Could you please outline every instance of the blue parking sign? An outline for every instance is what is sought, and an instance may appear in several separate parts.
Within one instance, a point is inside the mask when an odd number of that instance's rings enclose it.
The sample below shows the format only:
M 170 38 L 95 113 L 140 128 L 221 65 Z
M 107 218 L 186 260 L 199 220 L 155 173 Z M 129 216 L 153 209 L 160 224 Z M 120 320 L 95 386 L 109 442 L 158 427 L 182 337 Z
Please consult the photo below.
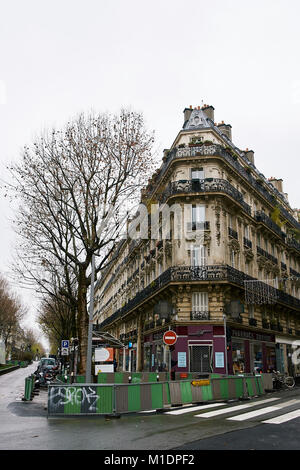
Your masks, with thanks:
M 69 346 L 69 340 L 62 340 L 62 348 L 68 348 Z

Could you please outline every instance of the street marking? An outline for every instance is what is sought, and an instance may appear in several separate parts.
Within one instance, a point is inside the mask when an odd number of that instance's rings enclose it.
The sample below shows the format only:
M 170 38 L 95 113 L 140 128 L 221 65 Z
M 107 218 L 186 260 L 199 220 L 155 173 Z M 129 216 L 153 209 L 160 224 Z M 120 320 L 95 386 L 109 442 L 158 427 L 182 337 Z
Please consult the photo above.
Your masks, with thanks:
M 247 413 L 235 416 L 227 419 L 228 420 L 242 421 L 265 414 L 275 411 L 277 411 L 281 409 L 296 403 L 300 401 L 298 400 L 290 400 L 290 401 L 277 405 L 264 408 Z
M 272 399 L 263 400 L 259 402 L 250 403 L 231 407 L 220 410 L 218 410 L 211 412 L 206 413 L 199 415 L 195 415 L 195 417 L 199 417 L 208 418 L 216 416 L 223 414 L 228 414 L 228 413 L 240 410 L 247 409 L 247 408 L 259 405 L 262 403 L 269 402 L 267 403 L 277 400 L 279 400 L 279 398 L 270 398 Z
M 296 418 L 300 417 L 300 409 L 293 411 L 277 417 L 264 421 L 262 421 L 262 423 L 271 424 L 280 424 L 291 420 Z
M 227 403 L 213 403 L 215 404 L 210 404 L 193 407 L 182 409 L 180 409 L 164 413 L 164 414 L 175 415 L 179 415 L 191 412 L 196 411 L 203 409 L 211 408 L 221 406 L 223 406 Z

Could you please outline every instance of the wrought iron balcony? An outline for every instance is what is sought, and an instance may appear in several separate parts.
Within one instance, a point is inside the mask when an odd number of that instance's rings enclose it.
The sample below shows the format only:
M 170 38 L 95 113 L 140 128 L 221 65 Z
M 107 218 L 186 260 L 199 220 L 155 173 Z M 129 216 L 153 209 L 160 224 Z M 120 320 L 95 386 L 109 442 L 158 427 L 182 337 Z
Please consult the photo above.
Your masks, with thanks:
M 286 237 L 286 235 L 276 223 L 262 211 L 256 211 L 254 216 L 257 221 L 262 223 L 269 228 L 279 235 L 284 241 Z
M 278 259 L 272 255 L 267 252 L 263 249 L 261 247 L 257 246 L 257 255 L 259 255 L 263 256 L 268 259 L 272 261 L 274 264 L 278 264 Z
M 190 314 L 190 319 L 193 320 L 208 320 L 210 319 L 210 315 L 209 311 L 191 311 Z
M 257 326 L 257 320 L 254 318 L 249 318 L 249 325 L 252 326 Z
M 300 243 L 295 239 L 290 237 L 286 239 L 286 242 L 288 246 L 293 248 L 299 251 L 300 253 Z
M 163 287 L 167 286 L 170 283 L 178 282 L 211 281 L 225 281 L 237 285 L 244 290 L 244 281 L 251 280 L 257 281 L 257 280 L 238 270 L 227 265 L 209 265 L 196 267 L 186 266 L 177 266 L 168 268 L 166 271 L 139 292 L 122 307 L 115 312 L 100 325 L 103 327 L 122 317 L 149 298 Z M 294 308 L 300 308 L 300 300 L 276 288 L 272 288 L 273 296 L 277 301 Z
M 214 144 L 209 146 L 202 145 L 197 147 L 175 148 L 170 151 L 163 167 L 157 179 L 156 183 L 158 183 L 164 175 L 168 169 L 170 164 L 174 159 L 191 157 L 196 156 L 217 156 L 222 158 L 234 168 L 242 176 L 249 182 L 251 186 L 263 196 L 273 207 L 278 206 L 277 198 L 282 200 L 282 202 L 286 204 L 286 200 L 282 194 L 266 180 L 266 178 L 258 172 L 254 165 L 251 165 L 255 174 L 262 178 L 268 189 L 263 185 L 259 184 L 258 179 L 251 174 L 238 160 L 235 156 L 234 156 L 222 146 L 218 144 Z M 280 212 L 292 225 L 298 229 L 300 229 L 300 224 L 284 207 L 280 205 Z M 238 149 L 235 149 L 236 152 L 245 163 L 249 165 L 248 161 Z
M 203 230 L 207 231 L 210 230 L 210 222 L 208 221 L 205 221 L 201 222 L 188 222 L 187 225 L 187 230 L 190 231 Z
M 248 247 L 248 248 L 252 249 L 252 242 L 248 239 L 245 237 L 243 239 L 244 246 Z
M 290 269 L 290 275 L 296 277 L 296 278 L 300 278 L 300 273 L 291 268 Z
M 285 271 L 287 270 L 287 265 L 285 263 L 281 262 L 281 269 Z
M 228 232 L 229 236 L 230 236 L 235 239 L 238 240 L 238 234 L 235 230 L 230 227 L 228 227 Z
M 189 180 L 182 180 L 171 182 L 167 188 L 163 193 L 160 198 L 160 202 L 164 202 L 170 197 L 179 194 L 203 193 L 216 192 L 221 192 L 226 194 L 230 196 L 239 203 L 248 214 L 251 215 L 251 207 L 244 201 L 242 193 L 241 193 L 228 182 L 227 180 L 215 178 L 205 178 L 207 179 Z

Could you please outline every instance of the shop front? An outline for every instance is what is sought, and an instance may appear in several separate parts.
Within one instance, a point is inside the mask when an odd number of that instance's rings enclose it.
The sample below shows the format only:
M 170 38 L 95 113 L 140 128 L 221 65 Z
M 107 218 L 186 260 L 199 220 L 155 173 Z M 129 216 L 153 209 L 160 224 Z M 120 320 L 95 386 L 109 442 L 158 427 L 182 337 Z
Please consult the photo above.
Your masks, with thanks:
M 170 365 L 170 351 L 168 346 L 164 344 L 163 339 L 163 335 L 166 330 L 164 330 L 144 337 L 144 347 L 143 370 L 146 372 L 164 372 L 169 371 Z
M 239 329 L 231 328 L 231 338 L 230 347 L 228 351 L 228 372 L 233 374 L 269 372 L 275 369 L 276 371 L 276 347 L 274 335 Z
M 298 355 L 295 351 L 299 350 L 300 345 L 300 341 L 293 340 L 289 337 L 280 336 L 276 336 L 276 358 L 277 370 L 281 372 L 281 373 L 285 373 L 291 376 L 296 377 L 300 376 L 300 364 L 298 359 Z
M 128 372 L 135 372 L 136 370 L 137 352 L 137 344 L 135 343 L 129 342 L 129 344 L 124 348 L 119 350 L 119 360 L 118 369 L 119 371 Z
M 226 374 L 226 359 L 225 355 L 226 347 L 226 339 L 224 335 L 224 326 L 205 325 L 197 326 L 176 326 L 171 329 L 177 333 L 177 341 L 171 348 L 163 343 L 163 335 L 166 330 L 150 335 L 144 337 L 144 371 L 162 372 L 166 371 L 179 372 L 196 372 L 209 373 L 214 372 L 222 374 Z

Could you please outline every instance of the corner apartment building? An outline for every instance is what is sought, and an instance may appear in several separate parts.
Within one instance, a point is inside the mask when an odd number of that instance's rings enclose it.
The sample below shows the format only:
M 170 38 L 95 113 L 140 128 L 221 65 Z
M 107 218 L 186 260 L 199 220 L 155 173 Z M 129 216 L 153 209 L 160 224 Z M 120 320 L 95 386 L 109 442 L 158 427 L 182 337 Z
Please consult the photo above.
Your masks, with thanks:
M 95 305 L 94 318 L 95 328 L 108 332 L 125 344 L 124 349 L 118 350 L 118 370 L 234 373 L 279 370 L 295 375 L 300 374 L 300 367 L 292 361 L 293 343 L 300 338 L 300 253 L 298 212 L 290 208 L 287 194 L 283 192 L 282 179 L 266 178 L 255 166 L 253 150 L 240 150 L 233 144 L 231 124 L 215 123 L 213 106 L 205 106 L 185 109 L 183 125 L 170 149 L 164 151 L 161 167 L 155 172 L 142 192 L 140 201 L 148 208 L 155 203 L 161 214 L 156 217 L 155 229 L 145 237 L 123 240 L 116 246 L 114 259 L 95 286 Z M 175 346 L 169 347 L 163 343 L 163 333 L 169 329 L 175 331 L 178 338 Z

